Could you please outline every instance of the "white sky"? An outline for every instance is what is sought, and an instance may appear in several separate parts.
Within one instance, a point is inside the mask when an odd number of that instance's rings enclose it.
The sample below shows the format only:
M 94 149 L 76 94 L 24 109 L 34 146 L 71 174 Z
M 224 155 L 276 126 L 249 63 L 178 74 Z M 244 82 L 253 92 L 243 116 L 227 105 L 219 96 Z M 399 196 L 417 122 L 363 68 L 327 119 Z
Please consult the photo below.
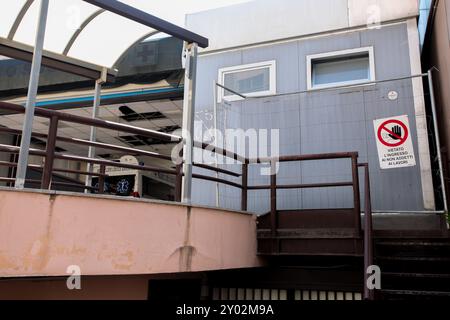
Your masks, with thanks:
M 81 0 L 51 0 L 47 24 L 45 48 L 51 51 L 61 53 L 69 38 L 86 18 L 97 8 Z M 185 18 L 186 14 L 198 12 L 248 2 L 253 0 L 118 0 L 122 2 L 179 26 L 185 27 Z M 40 1 L 35 1 L 28 11 L 15 35 L 14 40 L 20 42 L 32 45 L 34 41 Z M 101 15 L 87 26 L 90 32 L 82 32 L 78 40 L 82 41 L 83 37 L 108 40 L 110 36 L 114 38 L 119 30 L 114 29 L 114 25 L 106 25 L 111 21 L 111 15 Z M 0 0 L 9 10 L 0 10 L 0 35 L 5 38 L 25 0 Z M 77 56 L 77 42 L 72 49 L 71 53 L 84 60 L 97 63 L 97 60 L 88 59 L 85 55 Z M 143 27 L 133 29 L 134 33 L 129 35 L 131 37 L 136 36 L 135 32 L 141 34 Z M 98 28 L 95 23 L 105 23 L 105 28 Z M 109 27 L 116 32 L 105 32 Z M 129 30 L 120 29 L 120 32 L 129 32 Z M 164 36 L 160 34 L 155 38 Z M 103 55 L 104 51 L 97 54 Z
M 180 26 L 185 27 L 185 15 L 187 14 L 223 7 L 247 2 L 255 0 L 150 0 L 120 0 L 123 2 L 133 6 L 165 20 Z M 159 34 L 150 38 L 153 39 L 166 36 Z
M 252 0 L 120 0 L 120 1 L 128 4 L 145 11 L 158 17 L 169 21 L 180 26 L 184 26 L 185 16 L 188 13 L 193 13 L 206 10 L 218 8 L 251 1 Z

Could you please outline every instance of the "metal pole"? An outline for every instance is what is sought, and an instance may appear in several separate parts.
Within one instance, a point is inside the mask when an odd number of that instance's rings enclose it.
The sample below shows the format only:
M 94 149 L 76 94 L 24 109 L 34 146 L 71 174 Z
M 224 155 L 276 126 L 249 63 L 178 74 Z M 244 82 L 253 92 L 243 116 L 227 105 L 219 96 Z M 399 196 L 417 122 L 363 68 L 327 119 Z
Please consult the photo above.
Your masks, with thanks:
M 351 158 L 352 166 L 352 177 L 353 187 L 354 209 L 354 227 L 356 231 L 360 236 L 361 233 L 362 226 L 361 223 L 361 216 L 360 193 L 359 180 L 358 163 L 358 159 L 357 155 L 353 155 Z
M 213 93 L 213 100 L 214 98 L 213 106 L 214 126 L 214 131 L 215 139 L 214 144 L 216 147 L 220 147 L 216 144 L 218 143 L 217 136 L 218 125 L 217 116 L 217 83 L 214 79 L 213 84 L 214 88 Z M 216 207 L 219 207 L 219 184 L 217 181 L 216 186 Z M 218 155 L 216 151 L 215 153 L 215 158 L 216 164 L 215 162 L 215 167 L 218 168 Z M 216 178 L 219 178 L 219 174 L 220 173 L 216 172 Z
M 243 211 L 247 211 L 248 209 L 248 163 L 243 163 L 242 166 L 242 182 L 241 201 L 241 210 Z
M 434 93 L 433 81 L 432 76 L 432 68 L 428 72 L 428 78 L 430 94 L 430 97 L 432 113 L 434 128 L 435 137 L 437 153 L 439 169 L 444 206 L 444 210 L 446 213 L 448 212 L 447 197 L 445 186 L 445 180 L 443 170 L 443 165 L 441 151 L 441 147 L 439 133 L 437 116 L 436 107 L 436 103 Z
M 95 84 L 94 103 L 93 102 L 92 116 L 93 120 L 98 118 L 100 102 L 101 102 L 101 93 L 102 85 L 105 81 L 102 79 L 98 79 Z M 96 142 L 97 130 L 96 126 L 91 126 L 90 131 L 90 142 Z M 96 148 L 92 146 L 89 146 L 88 157 L 90 158 L 94 158 L 96 153 Z M 91 187 L 92 183 L 92 176 L 87 174 L 85 182 L 85 186 Z M 92 173 L 93 169 L 93 165 L 89 162 L 87 165 L 87 171 Z M 85 193 L 89 193 L 89 189 L 85 189 Z
M 49 4 L 49 0 L 41 0 L 40 12 L 37 29 L 32 63 L 30 75 L 29 86 L 24 120 L 22 133 L 22 137 L 18 162 L 16 178 L 15 184 L 15 188 L 20 189 L 24 189 L 28 160 L 31 137 L 37 92 L 38 90 L 39 78 L 41 66 L 43 49 Z
M 271 168 L 270 187 L 270 205 L 271 209 L 270 214 L 271 225 L 272 247 L 272 252 L 278 252 L 279 248 L 277 238 L 276 240 L 278 226 L 277 224 L 278 220 L 277 215 L 277 181 L 276 164 L 276 160 L 271 160 L 270 164 Z
M 183 180 L 182 197 L 182 201 L 185 203 L 191 203 L 192 183 L 193 144 L 194 136 L 194 114 L 195 100 L 196 78 L 197 57 L 198 45 L 195 43 L 185 44 L 186 60 L 184 91 L 183 114 L 183 133 L 184 147 L 183 158 L 184 162 L 183 167 L 184 176 Z

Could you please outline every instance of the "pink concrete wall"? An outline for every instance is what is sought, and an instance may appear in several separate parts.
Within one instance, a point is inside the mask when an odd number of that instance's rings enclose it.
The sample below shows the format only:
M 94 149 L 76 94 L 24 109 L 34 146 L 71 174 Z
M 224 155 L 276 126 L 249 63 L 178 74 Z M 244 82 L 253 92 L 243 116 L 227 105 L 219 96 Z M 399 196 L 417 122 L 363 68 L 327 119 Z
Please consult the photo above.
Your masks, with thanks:
M 251 215 L 226 211 L 144 201 L 113 199 L 76 195 L 53 195 L 40 193 L 0 190 L 0 277 L 27 276 L 46 276 L 67 275 L 66 270 L 69 265 L 79 265 L 83 275 L 150 274 L 254 267 L 260 265 L 256 254 L 256 218 Z

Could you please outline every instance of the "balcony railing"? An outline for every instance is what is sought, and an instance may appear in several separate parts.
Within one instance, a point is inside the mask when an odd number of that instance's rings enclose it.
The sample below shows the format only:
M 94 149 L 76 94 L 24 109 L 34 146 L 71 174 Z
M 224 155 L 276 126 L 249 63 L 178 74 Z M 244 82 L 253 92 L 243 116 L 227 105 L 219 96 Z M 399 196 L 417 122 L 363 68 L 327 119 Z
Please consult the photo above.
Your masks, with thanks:
M 204 149 L 226 157 L 232 158 L 241 163 L 241 172 L 239 173 L 205 164 L 197 163 L 192 164 L 197 167 L 236 178 L 242 178 L 240 183 L 216 177 L 198 174 L 193 174 L 192 178 L 210 181 L 231 186 L 241 190 L 241 211 L 248 211 L 248 191 L 270 190 L 270 228 L 273 238 L 277 238 L 277 223 L 278 219 L 277 202 L 277 190 L 349 187 L 353 189 L 353 205 L 355 237 L 362 238 L 359 172 L 358 168 L 365 168 L 365 216 L 364 249 L 365 299 L 373 299 L 373 292 L 368 290 L 366 284 L 367 277 L 366 270 L 372 263 L 373 258 L 372 243 L 372 224 L 369 175 L 368 164 L 358 164 L 358 152 L 349 152 L 308 155 L 284 156 L 273 158 L 266 158 L 250 159 L 229 151 L 214 147 L 202 142 L 194 142 L 194 147 Z M 50 122 L 48 134 L 36 133 L 31 134 L 37 138 L 43 138 L 47 141 L 45 150 L 31 148 L 29 154 L 45 158 L 44 165 L 29 165 L 29 167 L 43 171 L 41 181 L 33 180 L 27 180 L 28 184 L 39 185 L 41 189 L 47 190 L 54 186 L 61 186 L 77 188 L 96 192 L 100 194 L 104 193 L 105 170 L 107 166 L 167 174 L 175 176 L 175 201 L 181 202 L 183 172 L 181 164 L 177 164 L 174 169 L 122 163 L 104 159 L 79 156 L 55 151 L 57 141 L 67 143 L 123 152 L 129 154 L 172 161 L 172 157 L 154 152 L 74 138 L 58 136 L 58 123 L 62 121 L 134 134 L 167 142 L 179 143 L 183 139 L 178 136 L 140 128 L 104 120 L 88 118 L 46 109 L 36 108 L 34 116 L 48 118 Z M 351 163 L 352 181 L 285 185 L 281 185 L 277 183 L 276 167 L 278 163 L 328 160 L 349 159 Z M 249 185 L 249 165 L 262 163 L 270 163 L 271 169 L 270 185 Z M 52 181 L 53 174 L 58 173 L 71 173 L 99 178 L 98 187 L 88 186 L 82 183 L 69 183 Z M 100 170 L 96 172 L 55 168 L 54 163 L 55 158 L 74 162 L 99 165 Z M 25 113 L 24 106 L 0 102 L 0 109 L 9 111 L 13 113 Z M 20 147 L 9 145 L 0 145 L 0 151 L 8 153 L 20 153 Z M 0 127 L 0 132 L 19 135 L 21 131 L 8 128 Z M 17 163 L 1 161 L 0 166 L 15 167 Z M 14 183 L 15 179 L 11 177 L 3 177 L 0 181 Z

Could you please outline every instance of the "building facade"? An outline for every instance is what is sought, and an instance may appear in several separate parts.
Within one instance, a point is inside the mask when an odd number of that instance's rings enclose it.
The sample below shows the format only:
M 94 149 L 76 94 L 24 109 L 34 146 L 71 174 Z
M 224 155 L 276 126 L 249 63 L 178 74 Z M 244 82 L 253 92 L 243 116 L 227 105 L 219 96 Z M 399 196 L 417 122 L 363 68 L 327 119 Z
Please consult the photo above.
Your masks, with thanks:
M 374 209 L 382 212 L 397 211 L 432 211 L 436 208 L 433 187 L 424 94 L 422 85 L 419 38 L 417 19 L 419 11 L 417 1 L 378 1 L 375 5 L 370 1 L 277 1 L 261 0 L 187 16 L 187 27 L 209 37 L 211 45 L 199 53 L 196 107 L 197 116 L 206 122 L 207 114 L 214 114 L 214 81 L 250 97 L 241 100 L 219 88 L 217 102 L 217 128 L 225 130 L 230 128 L 279 130 L 279 155 L 307 154 L 358 151 L 360 162 L 369 162 L 372 181 L 372 199 Z M 373 120 L 406 114 L 409 119 L 417 165 L 413 167 L 385 170 L 380 169 L 373 125 Z M 280 207 L 286 209 L 336 207 L 348 207 L 352 200 L 351 191 L 331 190 L 286 190 L 281 196 Z M 322 182 L 328 176 L 340 181 L 351 174 L 343 162 L 321 164 L 313 163 L 280 167 L 277 179 L 281 183 L 307 183 Z M 250 210 L 262 213 L 269 211 L 268 192 L 258 191 L 251 194 L 249 202 Z M 219 204 L 236 209 L 239 191 L 226 186 L 219 188 Z M 216 203 L 215 190 L 212 182 L 208 196 L 203 192 L 195 199 L 198 203 L 212 205 Z M 249 184 L 268 183 L 268 177 L 262 177 L 256 165 Z M 203 182 L 197 188 L 205 188 Z M 394 93 L 394 99 L 388 93 Z
M 109 85 L 103 90 L 99 119 L 107 120 L 111 130 L 99 125 L 98 142 L 110 144 L 110 153 L 96 153 L 96 170 L 109 159 L 104 176 L 111 178 L 126 172 L 141 181 L 143 171 L 161 172 L 147 166 L 158 166 L 176 178 L 176 186 L 162 187 L 153 182 L 153 196 L 149 199 L 101 194 L 98 174 L 98 194 L 84 194 L 51 190 L 17 190 L 0 187 L 0 299 L 139 299 L 183 301 L 202 300 L 351 300 L 371 299 L 366 280 L 372 262 L 381 268 L 383 287 L 375 292 L 380 299 L 428 297 L 449 299 L 450 271 L 448 228 L 443 219 L 434 189 L 430 129 L 427 122 L 427 96 L 423 88 L 418 21 L 419 7 L 416 0 L 257 0 L 233 6 L 187 15 L 186 27 L 208 38 L 211 46 L 199 50 L 195 93 L 195 138 L 211 141 L 210 128 L 223 132 L 223 148 L 240 153 L 236 157 L 306 156 L 344 153 L 353 154 L 344 158 L 330 157 L 325 161 L 312 160 L 280 163 L 275 179 L 267 165 L 258 163 L 248 165 L 248 180 L 242 163 L 217 163 L 218 169 L 201 162 L 208 153 L 195 149 L 192 202 L 176 203 L 184 173 L 167 156 L 174 145 L 136 135 L 142 128 L 167 133 L 181 125 L 183 80 L 181 61 L 181 43 L 169 38 L 161 40 L 159 50 L 167 52 L 158 63 L 149 52 L 157 48 L 142 44 L 122 63 L 126 72 L 116 85 Z M 39 106 L 85 117 L 76 128 L 65 123 L 58 130 L 58 136 L 89 140 L 86 118 L 91 115 L 92 93 L 74 78 L 67 78 L 66 86 L 76 85 L 76 89 L 48 87 L 38 97 Z M 405 115 L 409 121 L 408 131 L 394 128 L 388 136 L 395 141 L 411 138 L 415 165 L 387 170 L 380 167 L 374 121 Z M 7 81 L 3 99 L 18 104 L 23 102 L 24 87 Z M 2 129 L 21 129 L 21 114 L 1 114 Z M 86 156 L 86 147 L 77 149 L 62 140 L 55 145 L 70 154 Z M 254 137 L 256 131 L 258 148 L 254 154 L 244 145 L 244 151 L 232 148 Z M 48 133 L 48 122 L 35 122 L 35 133 Z M 135 136 L 126 138 L 117 131 L 124 128 Z M 72 161 L 79 173 L 86 169 L 77 161 Z M 337 184 L 350 180 L 344 188 L 334 188 Z M 152 176 L 153 181 L 165 182 L 162 176 Z M 298 185 L 298 189 L 280 188 L 284 185 Z M 216 177 L 235 186 L 208 179 Z M 250 190 L 248 186 L 269 186 L 265 188 Z M 331 188 L 319 188 L 319 183 L 330 184 Z M 369 223 L 372 210 L 374 218 L 373 228 Z M 72 178 L 83 184 L 80 174 Z M 72 168 L 58 162 L 55 167 Z M 32 146 L 44 148 L 38 140 Z M 227 179 L 230 170 L 237 176 Z M 223 158 L 217 155 L 212 164 Z

